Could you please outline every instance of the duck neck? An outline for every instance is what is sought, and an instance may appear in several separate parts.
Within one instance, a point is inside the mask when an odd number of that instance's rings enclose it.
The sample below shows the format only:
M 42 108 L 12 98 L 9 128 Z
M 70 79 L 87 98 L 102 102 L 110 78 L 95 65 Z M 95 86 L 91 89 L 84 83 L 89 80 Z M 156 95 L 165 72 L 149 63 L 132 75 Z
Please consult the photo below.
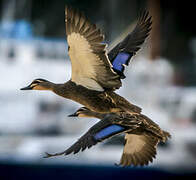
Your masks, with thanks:
M 94 111 L 89 111 L 88 114 L 89 117 L 94 117 L 99 119 L 103 119 L 105 116 L 105 114 L 96 112 Z
M 56 94 L 65 98 L 71 99 L 70 98 L 70 89 L 67 85 L 66 87 L 65 84 L 59 84 L 51 83 L 51 91 L 52 91 Z

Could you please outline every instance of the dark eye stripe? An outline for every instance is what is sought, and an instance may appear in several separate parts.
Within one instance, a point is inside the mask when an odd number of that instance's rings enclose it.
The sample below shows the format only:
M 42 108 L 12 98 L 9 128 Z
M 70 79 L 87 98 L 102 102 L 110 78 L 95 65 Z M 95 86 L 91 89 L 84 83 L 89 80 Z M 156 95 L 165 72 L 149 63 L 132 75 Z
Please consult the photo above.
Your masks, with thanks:
M 33 84 L 37 84 L 41 82 L 43 81 L 41 81 L 37 80 L 33 82 Z
M 38 84 L 37 83 L 33 83 L 29 86 L 33 88 L 34 87 Z
M 46 80 L 42 79 L 36 79 L 36 81 L 35 79 L 33 83 L 37 83 L 46 82 Z
M 87 108 L 83 107 L 79 109 L 82 111 L 87 110 Z

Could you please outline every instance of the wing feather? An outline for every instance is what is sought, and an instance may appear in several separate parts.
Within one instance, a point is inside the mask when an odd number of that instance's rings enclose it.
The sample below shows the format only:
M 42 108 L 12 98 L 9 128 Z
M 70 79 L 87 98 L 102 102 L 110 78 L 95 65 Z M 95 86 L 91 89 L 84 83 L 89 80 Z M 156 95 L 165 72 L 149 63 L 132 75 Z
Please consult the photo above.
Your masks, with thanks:
M 148 11 L 143 11 L 139 17 L 137 24 L 133 31 L 129 34 L 119 43 L 108 53 L 108 56 L 113 66 L 114 61 L 116 64 L 116 58 L 119 53 L 131 54 L 127 57 L 126 62 L 128 63 L 124 63 L 124 61 L 119 62 L 119 66 L 115 67 L 113 67 L 114 71 L 118 73 L 120 75 L 121 79 L 125 78 L 124 72 L 124 68 L 121 66 L 124 64 L 128 65 L 130 60 L 135 53 L 139 50 L 142 44 L 148 36 L 151 29 L 152 21 Z M 120 67 L 120 72 L 119 70 Z
M 99 122 L 91 128 L 90 127 L 89 131 L 85 134 L 75 143 L 69 148 L 65 151 L 64 152 L 65 155 L 67 155 L 73 152 L 74 154 L 79 152 L 80 150 L 83 151 L 87 148 L 93 147 L 92 146 L 97 144 L 97 143 L 102 141 L 115 135 L 121 133 L 127 129 L 117 125 L 120 127 L 117 129 L 112 131 L 112 129 L 110 129 L 110 131 L 106 128 L 113 126 L 109 123 L 104 121 L 101 121 Z M 101 132 L 104 131 L 105 129 L 105 132 Z
M 141 166 L 146 165 L 150 162 L 148 161 L 152 162 L 156 155 L 156 148 L 159 141 L 159 139 L 151 134 L 143 133 L 142 135 L 130 134 L 126 133 L 125 137 L 126 141 L 126 142 L 121 159 L 120 164 L 120 165 L 124 166 L 128 166 L 132 165 L 136 166 L 141 165 Z
M 99 29 L 86 18 L 84 14 L 78 11 L 71 8 L 66 7 L 65 14 L 66 12 L 66 17 L 65 21 L 66 23 L 66 27 L 67 41 L 69 45 L 69 55 L 71 60 L 72 68 L 72 75 L 71 80 L 78 84 L 86 87 L 93 90 L 102 91 L 105 89 L 110 89 L 114 90 L 119 88 L 121 85 L 120 77 L 117 73 L 113 71 L 112 66 L 106 54 L 106 49 L 105 51 L 106 44 L 103 43 L 104 37 L 101 33 Z
M 77 140 L 74 144 L 64 151 L 59 153 L 53 154 L 46 153 L 46 157 L 50 157 L 62 155 L 64 154 L 67 155 L 71 153 L 77 154 L 80 150 L 83 151 L 87 148 L 89 148 L 95 145 L 99 142 L 103 142 L 102 141 L 120 133 L 132 130 L 137 128 L 138 127 L 137 122 L 131 122 L 130 121 L 129 126 L 124 126 L 119 123 L 113 123 L 113 121 L 121 121 L 118 116 L 108 115 L 103 119 L 90 128 L 82 137 Z

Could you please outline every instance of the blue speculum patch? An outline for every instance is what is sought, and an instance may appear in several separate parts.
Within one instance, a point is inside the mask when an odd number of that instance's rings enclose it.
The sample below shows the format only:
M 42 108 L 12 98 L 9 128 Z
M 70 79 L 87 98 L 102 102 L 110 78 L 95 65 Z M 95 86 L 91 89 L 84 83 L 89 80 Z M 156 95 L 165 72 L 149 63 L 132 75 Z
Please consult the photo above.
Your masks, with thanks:
M 121 126 L 119 125 L 111 125 L 103 129 L 99 132 L 96 134 L 95 134 L 94 138 L 97 140 L 104 138 L 113 134 L 121 131 L 125 129 Z
M 123 64 L 129 65 L 128 64 L 128 62 L 132 55 L 132 54 L 121 52 L 122 53 L 118 53 L 118 54 L 112 63 L 114 69 L 115 69 L 121 72 L 124 70 Z

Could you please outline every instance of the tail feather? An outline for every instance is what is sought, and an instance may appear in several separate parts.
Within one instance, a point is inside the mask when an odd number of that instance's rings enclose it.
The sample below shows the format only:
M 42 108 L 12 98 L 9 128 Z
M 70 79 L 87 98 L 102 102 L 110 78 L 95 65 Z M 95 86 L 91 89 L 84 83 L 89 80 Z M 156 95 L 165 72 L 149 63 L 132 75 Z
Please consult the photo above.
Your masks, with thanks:
M 159 126 L 159 125 L 154 122 L 149 118 L 146 116 L 142 114 L 141 115 L 143 124 L 146 130 L 150 131 L 152 133 L 158 137 L 159 137 L 160 141 L 165 142 L 170 138 L 171 138 L 171 136 L 169 132 L 162 130 Z
M 170 133 L 166 131 L 162 131 L 162 142 L 166 142 L 170 137 L 171 139 L 171 134 Z

